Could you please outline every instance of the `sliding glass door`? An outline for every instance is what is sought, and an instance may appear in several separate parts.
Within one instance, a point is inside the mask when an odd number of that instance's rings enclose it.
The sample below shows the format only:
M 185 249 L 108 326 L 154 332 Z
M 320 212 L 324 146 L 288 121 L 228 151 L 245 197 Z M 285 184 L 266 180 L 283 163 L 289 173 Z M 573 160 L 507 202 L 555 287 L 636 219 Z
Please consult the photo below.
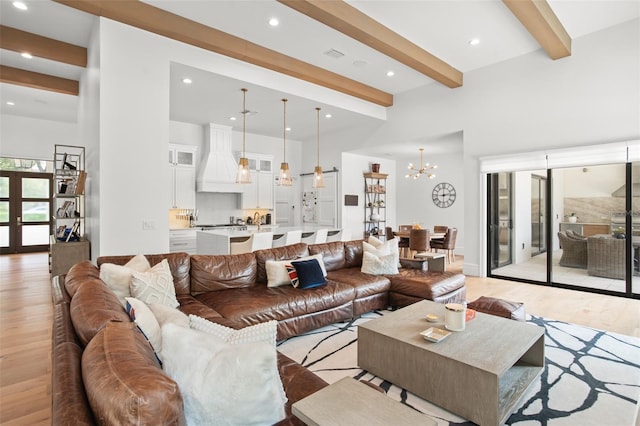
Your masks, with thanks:
M 620 163 L 616 164 L 595 165 L 488 174 L 488 274 L 495 277 L 609 294 L 637 297 L 640 293 L 640 164 Z M 501 176 L 509 176 L 509 216 L 503 216 L 504 206 L 500 204 Z M 508 244 L 500 237 L 501 221 L 508 217 Z
M 490 204 L 489 215 L 490 219 L 489 224 L 489 233 L 491 241 L 490 260 L 490 268 L 493 269 L 506 266 L 512 263 L 512 195 L 511 183 L 512 179 L 511 173 L 498 173 L 489 175 L 489 196 Z

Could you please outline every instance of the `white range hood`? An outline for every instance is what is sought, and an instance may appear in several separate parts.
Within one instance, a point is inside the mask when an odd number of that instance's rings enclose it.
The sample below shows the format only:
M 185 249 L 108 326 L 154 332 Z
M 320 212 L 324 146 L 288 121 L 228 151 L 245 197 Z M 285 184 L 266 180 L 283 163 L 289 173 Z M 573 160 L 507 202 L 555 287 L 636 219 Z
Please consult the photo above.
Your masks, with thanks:
M 220 125 L 210 123 L 205 125 L 205 141 L 203 151 L 203 155 L 198 170 L 196 182 L 196 189 L 200 192 L 242 193 L 242 189 L 241 184 L 235 183 L 236 174 L 238 165 L 232 153 L 232 127 Z

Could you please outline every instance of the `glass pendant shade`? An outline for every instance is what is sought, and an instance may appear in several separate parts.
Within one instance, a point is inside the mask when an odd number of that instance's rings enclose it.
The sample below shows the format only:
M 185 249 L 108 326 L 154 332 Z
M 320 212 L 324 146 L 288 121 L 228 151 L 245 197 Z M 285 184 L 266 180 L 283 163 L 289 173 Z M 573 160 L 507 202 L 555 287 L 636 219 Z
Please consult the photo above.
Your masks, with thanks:
M 323 171 L 321 166 L 316 166 L 314 170 L 314 173 L 312 187 L 315 188 L 324 188 L 325 186 Z
M 279 177 L 278 181 L 279 185 L 284 186 L 290 186 L 292 185 L 292 181 L 291 174 L 290 172 L 288 163 L 284 162 L 282 162 L 280 168 Z
M 243 119 L 243 123 L 242 136 L 243 138 L 242 155 L 238 163 L 238 168 L 236 176 L 236 183 L 245 184 L 251 183 L 251 175 L 249 169 L 249 163 L 245 153 L 246 137 L 246 116 L 248 111 L 246 109 L 246 93 L 249 89 L 244 88 L 240 90 L 242 90 L 243 94 L 243 107 L 242 111 Z
M 249 169 L 249 163 L 247 158 L 241 157 L 239 160 L 237 173 L 236 178 L 236 183 L 240 183 L 243 184 L 247 183 L 251 183 L 251 177 Z
M 283 162 L 281 163 L 278 181 L 278 185 L 283 186 L 292 186 L 292 179 L 288 164 L 286 161 L 286 105 L 287 99 L 282 99 L 283 105 Z
M 314 173 L 312 185 L 313 188 L 324 188 L 325 186 L 322 167 L 319 165 L 320 151 L 320 108 L 316 108 L 317 114 L 317 164 L 314 170 Z

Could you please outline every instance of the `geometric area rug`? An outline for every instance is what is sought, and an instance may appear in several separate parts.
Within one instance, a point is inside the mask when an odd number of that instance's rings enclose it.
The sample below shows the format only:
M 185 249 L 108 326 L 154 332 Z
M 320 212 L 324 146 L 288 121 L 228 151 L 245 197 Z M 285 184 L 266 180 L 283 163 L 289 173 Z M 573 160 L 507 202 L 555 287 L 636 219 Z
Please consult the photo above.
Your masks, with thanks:
M 552 426 L 556 425 L 631 426 L 636 424 L 640 397 L 640 339 L 550 319 L 529 315 L 527 321 L 545 328 L 545 367 L 540 377 L 533 382 L 520 404 L 505 423 L 508 425 L 529 425 Z M 423 399 L 403 389 L 360 369 L 357 365 L 357 325 L 384 315 L 389 312 L 381 310 L 368 313 L 353 321 L 333 324 L 283 341 L 278 343 L 278 350 L 309 369 L 330 384 L 346 376 L 371 382 L 383 388 L 388 396 L 432 418 L 441 426 L 470 425 L 474 424 Z

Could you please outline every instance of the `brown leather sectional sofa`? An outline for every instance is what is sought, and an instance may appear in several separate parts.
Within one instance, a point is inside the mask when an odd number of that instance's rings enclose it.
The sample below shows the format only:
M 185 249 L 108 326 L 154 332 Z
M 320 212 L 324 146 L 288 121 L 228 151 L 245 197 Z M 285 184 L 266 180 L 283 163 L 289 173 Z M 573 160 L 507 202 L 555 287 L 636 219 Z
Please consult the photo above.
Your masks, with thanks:
M 278 321 L 278 339 L 283 339 L 335 322 L 349 320 L 371 310 L 405 306 L 424 298 L 444 303 L 464 301 L 466 294 L 463 275 L 403 268 L 398 276 L 375 276 L 360 272 L 362 257 L 362 240 L 312 245 L 298 244 L 246 254 L 221 256 L 178 253 L 151 255 L 146 256 L 152 266 L 164 259 L 168 260 L 181 310 L 237 329 L 273 319 Z M 125 311 L 115 295 L 99 277 L 99 265 L 106 263 L 125 264 L 132 256 L 99 257 L 97 266 L 88 261 L 74 265 L 66 276 L 53 277 L 54 322 L 52 363 L 53 424 L 184 424 L 182 397 L 176 384 L 164 374 L 150 346 Z M 291 286 L 267 287 L 266 260 L 285 260 L 322 252 L 327 273 L 327 285 L 312 289 L 300 290 Z M 302 424 L 291 414 L 290 405 L 327 385 L 323 380 L 282 354 L 278 354 L 279 371 L 288 399 L 286 410 L 287 418 L 278 424 Z

